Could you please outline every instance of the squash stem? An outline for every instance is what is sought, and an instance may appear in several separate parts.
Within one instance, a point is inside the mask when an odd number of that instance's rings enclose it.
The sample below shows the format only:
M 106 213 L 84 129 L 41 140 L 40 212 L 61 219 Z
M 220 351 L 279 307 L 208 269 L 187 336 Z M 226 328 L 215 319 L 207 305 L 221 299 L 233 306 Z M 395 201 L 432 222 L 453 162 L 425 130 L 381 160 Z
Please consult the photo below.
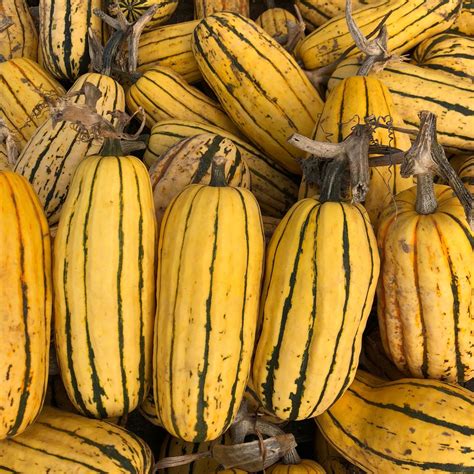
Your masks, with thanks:
M 104 142 L 104 144 L 101 151 L 101 156 L 123 156 L 123 151 L 120 140 L 116 138 L 112 137 L 107 137 Z
M 347 168 L 347 160 L 343 158 L 339 158 L 334 160 L 327 165 L 325 175 L 322 184 L 320 196 L 320 202 L 341 202 L 341 194 L 343 178 L 343 175 Z
M 209 185 L 213 187 L 226 187 L 227 183 L 225 175 L 225 166 L 226 160 L 222 157 L 215 157 L 212 164 L 211 171 L 211 179 Z
M 438 205 L 436 199 L 434 188 L 434 183 L 433 176 L 429 173 L 425 174 L 421 174 L 417 175 L 417 187 L 416 210 L 418 214 L 425 215 L 433 214 L 436 210 Z

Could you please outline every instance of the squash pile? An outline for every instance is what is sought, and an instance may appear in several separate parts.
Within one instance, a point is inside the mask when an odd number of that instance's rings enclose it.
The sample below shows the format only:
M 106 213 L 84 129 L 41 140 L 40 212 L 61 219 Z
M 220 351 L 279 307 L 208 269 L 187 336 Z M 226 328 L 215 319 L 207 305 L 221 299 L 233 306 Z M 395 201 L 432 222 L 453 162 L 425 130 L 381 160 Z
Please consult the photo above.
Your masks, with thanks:
M 0 473 L 215 473 L 219 472 L 330 473 L 474 472 L 474 329 L 474 8 L 471 0 L 320 0 L 266 1 L 266 9 L 247 0 L 119 0 L 104 10 L 100 0 L 40 0 L 36 7 L 25 0 L 0 1 L 0 387 Z

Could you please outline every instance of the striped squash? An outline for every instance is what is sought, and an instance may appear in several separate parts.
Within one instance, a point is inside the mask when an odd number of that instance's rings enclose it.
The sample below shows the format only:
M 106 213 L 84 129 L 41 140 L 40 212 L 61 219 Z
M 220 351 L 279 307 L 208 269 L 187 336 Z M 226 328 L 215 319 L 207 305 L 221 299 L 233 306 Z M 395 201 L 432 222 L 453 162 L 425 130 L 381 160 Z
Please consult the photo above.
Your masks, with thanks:
M 88 29 L 92 28 L 101 38 L 102 34 L 102 20 L 92 13 L 95 8 L 101 9 L 101 0 L 39 0 L 39 18 L 40 22 L 39 33 L 39 39 L 41 44 L 43 65 L 56 78 L 67 81 L 73 81 L 88 71 L 89 61 Z
M 416 186 L 397 195 L 394 203 L 385 210 L 381 218 L 378 234 L 378 240 L 381 258 L 381 276 L 378 289 L 378 316 L 383 345 L 388 356 L 401 371 L 414 377 L 436 378 L 461 383 L 474 377 L 474 301 L 472 297 L 474 290 L 474 238 L 464 215 L 463 207 L 450 187 L 436 184 L 435 190 L 438 206 L 434 214 L 419 215 L 415 208 L 417 191 Z
M 232 141 L 219 135 L 206 133 L 185 139 L 179 142 L 171 148 L 158 160 L 152 166 L 149 171 L 153 189 L 155 208 L 158 225 L 160 225 L 166 209 L 173 199 L 189 184 L 209 184 L 211 177 L 211 166 L 214 159 L 218 157 L 225 159 L 225 173 L 226 181 L 230 186 L 250 189 L 250 176 L 248 168 L 239 151 Z
M 359 370 L 354 382 L 342 397 L 323 414 L 316 419 L 319 428 L 332 445 L 347 459 L 368 473 L 389 473 L 408 472 L 413 473 L 470 472 L 474 471 L 474 397 L 472 393 L 458 386 L 432 380 L 404 379 L 392 382 L 385 382 Z
M 296 159 L 304 156 L 303 152 L 288 144 L 287 139 L 295 132 L 309 136 L 322 109 L 323 103 L 318 94 L 292 56 L 262 29 L 253 22 L 237 14 L 223 12 L 205 19 L 195 28 L 193 39 L 193 48 L 197 62 L 205 79 L 217 95 L 224 108 L 245 135 L 264 151 L 266 155 L 294 173 L 301 173 Z
M 125 18 L 130 22 L 135 22 L 145 13 L 147 9 L 156 4 L 158 5 L 157 11 L 146 25 L 145 29 L 151 29 L 168 21 L 178 6 L 178 0 L 118 0 L 118 6 L 125 16 Z
M 38 35 L 26 1 L 24 0 L 2 0 L 0 3 L 0 19 L 10 18 L 11 24 L 8 28 L 0 33 L 0 61 L 5 61 L 14 58 L 25 57 L 33 60 L 37 60 L 37 53 Z
M 161 446 L 159 458 L 187 455 L 206 452 L 210 450 L 213 445 L 222 443 L 221 438 L 211 442 L 193 443 L 184 441 L 178 438 L 167 435 Z M 211 457 L 200 459 L 191 463 L 163 470 L 163 474 L 209 474 L 217 471 L 218 467 L 218 463 Z
M 153 395 L 153 390 L 150 390 L 146 397 L 138 408 L 141 415 L 148 421 L 153 424 L 157 426 L 162 427 L 162 421 L 158 418 L 156 406 Z
M 290 464 L 276 463 L 265 470 L 270 474 L 325 474 L 326 470 L 322 466 L 316 462 L 312 460 L 307 459 L 303 459 L 299 464 Z
M 218 126 L 236 134 L 240 133 L 236 127 L 222 109 L 220 105 L 196 88 L 188 84 L 180 75 L 170 68 L 159 66 L 155 66 L 146 71 L 128 90 L 126 94 L 126 101 L 128 109 L 132 112 L 136 112 L 142 106 L 146 115 L 146 124 L 150 128 L 158 121 L 171 118 L 186 120 L 191 120 Z
M 295 4 L 300 11 L 309 31 L 312 31 L 324 24 L 334 17 L 344 13 L 345 10 L 346 0 L 330 0 L 322 2 L 321 0 L 296 0 Z M 378 3 L 380 0 L 352 0 L 352 7 L 353 11 L 357 10 L 369 4 Z
M 17 146 L 21 150 L 36 131 L 38 127 L 46 121 L 48 116 L 46 109 L 40 110 L 39 106 L 45 101 L 40 94 L 61 96 L 65 94 L 64 88 L 48 73 L 32 60 L 25 58 L 15 58 L 5 62 L 0 62 L 0 116 L 5 122 L 13 134 Z
M 363 472 L 347 460 L 332 447 L 330 443 L 326 440 L 319 430 L 317 428 L 315 435 L 315 439 L 314 452 L 316 461 L 330 474 L 363 474 Z
M 102 146 L 103 140 L 85 141 L 81 140 L 80 134 L 67 122 L 63 122 L 53 127 L 52 120 L 50 118 L 38 128 L 21 153 L 15 167 L 15 171 L 24 176 L 31 182 L 41 201 L 46 213 L 50 225 L 57 223 L 61 209 L 68 192 L 70 182 L 75 171 L 80 162 L 87 156 L 97 154 Z M 69 91 L 79 91 L 86 81 L 94 85 L 103 93 L 97 103 L 97 112 L 105 117 L 112 110 L 123 111 L 125 106 L 124 92 L 121 86 L 109 77 L 99 74 L 91 73 L 81 76 L 75 83 Z M 79 96 L 74 99 L 74 103 L 84 103 L 84 96 Z
M 195 16 L 196 19 L 201 19 L 218 12 L 227 11 L 238 13 L 249 18 L 250 15 L 249 0 L 194 0 Z
M 18 435 L 24 431 L 34 421 L 42 407 L 45 395 L 48 375 L 50 327 L 52 300 L 51 269 L 51 249 L 48 225 L 39 201 L 30 184 L 22 177 L 10 171 L 0 171 L 0 302 L 0 331 L 2 338 L 0 349 L 0 434 L 0 440 Z
M 343 202 L 321 202 L 308 197 L 295 204 L 278 225 L 267 249 L 265 277 L 260 306 L 262 327 L 253 362 L 252 384 L 264 408 L 284 420 L 300 420 L 313 417 L 323 412 L 343 394 L 353 379 L 360 355 L 362 334 L 372 305 L 379 271 L 379 259 L 375 237 L 366 211 L 362 206 Z M 299 343 L 295 346 L 295 338 L 299 338 Z
M 281 217 L 297 199 L 297 192 L 296 177 L 267 157 L 261 152 L 240 138 L 222 129 L 210 125 L 187 121 L 173 120 L 159 121 L 152 129 L 144 159 L 146 163 L 150 166 L 173 146 L 183 139 L 204 133 L 213 133 L 228 138 L 235 144 L 244 160 L 248 165 L 251 177 L 251 189 L 258 201 L 264 215 L 276 217 Z
M 458 34 L 452 32 L 448 32 L 428 39 L 419 44 L 415 50 L 413 56 L 413 62 L 426 68 L 447 72 L 459 77 L 469 79 L 474 83 L 474 38 Z
M 257 321 L 264 252 L 264 239 L 260 213 L 256 200 L 248 190 L 225 186 L 223 163 L 214 167 L 210 185 L 190 185 L 175 198 L 169 206 L 162 221 L 158 254 L 157 301 L 154 354 L 154 386 L 159 418 L 168 432 L 186 441 L 199 442 L 215 440 L 231 425 L 242 400 L 249 373 Z
M 192 34 L 199 21 L 192 21 L 158 27 L 144 32 L 140 38 L 138 50 L 138 70 L 142 73 L 155 66 L 160 66 L 169 67 L 182 76 L 184 80 L 190 83 L 199 81 L 202 77 L 192 51 Z
M 338 143 L 347 137 L 358 122 L 370 115 L 384 118 L 389 117 L 394 126 L 405 127 L 400 117 L 387 88 L 381 81 L 373 77 L 354 76 L 347 78 L 335 87 L 328 96 L 314 134 L 316 140 Z M 369 189 L 365 202 L 365 207 L 368 213 L 372 224 L 376 229 L 380 213 L 390 202 L 397 193 L 412 186 L 413 182 L 412 178 L 401 178 L 398 164 L 391 166 L 372 168 Z M 389 145 L 404 150 L 408 150 L 411 144 L 409 136 L 396 131 L 392 133 L 379 127 L 373 134 L 374 140 L 382 145 Z
M 418 111 L 429 110 L 437 115 L 437 137 L 440 144 L 454 151 L 474 150 L 474 94 L 471 81 L 442 71 L 438 71 L 408 63 L 392 63 L 379 72 L 373 74 L 389 88 L 396 108 L 405 124 L 419 128 L 419 122 Z M 333 74 L 328 85 L 329 90 L 333 89 L 337 84 L 345 78 L 356 75 L 359 65 L 357 58 L 349 58 L 341 63 Z
M 256 24 L 260 26 L 264 30 L 279 43 L 282 45 L 286 44 L 288 40 L 289 24 L 298 24 L 296 17 L 287 10 L 283 8 L 271 8 L 264 11 L 256 20 Z
M 447 30 L 454 22 L 460 9 L 461 0 L 383 0 L 360 9 L 353 14 L 353 18 L 363 34 L 367 35 L 375 29 L 385 15 L 391 12 L 385 23 L 388 34 L 388 49 L 394 53 L 402 54 L 408 51 L 425 39 Z M 300 44 L 298 53 L 306 69 L 316 69 L 334 62 L 343 52 L 354 44 L 353 40 L 349 32 L 344 14 L 340 14 L 306 37 Z M 354 56 L 361 52 L 355 48 L 349 55 Z
M 153 210 L 152 191 L 146 168 L 138 159 L 131 156 L 91 156 L 82 162 L 76 170 L 62 213 L 54 243 L 54 261 L 53 276 L 55 295 L 55 344 L 63 381 L 69 397 L 79 412 L 90 417 L 105 418 L 122 415 L 131 412 L 143 401 L 148 390 L 151 376 L 152 338 L 154 309 L 156 224 Z
M 453 25 L 453 29 L 470 36 L 474 36 L 474 0 L 463 0 L 462 5 L 462 9 L 460 14 Z
M 20 436 L 0 442 L 0 465 L 3 472 L 58 473 L 99 473 L 150 474 L 153 466 L 153 456 L 151 450 L 140 438 L 124 429 L 104 421 L 93 420 L 46 406 L 35 424 Z

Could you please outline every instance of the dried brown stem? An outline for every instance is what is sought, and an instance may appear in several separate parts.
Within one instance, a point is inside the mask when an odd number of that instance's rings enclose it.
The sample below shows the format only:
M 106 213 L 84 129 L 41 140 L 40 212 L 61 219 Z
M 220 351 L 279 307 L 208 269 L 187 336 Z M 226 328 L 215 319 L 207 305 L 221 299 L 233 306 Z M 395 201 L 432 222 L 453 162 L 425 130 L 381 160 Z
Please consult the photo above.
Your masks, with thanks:
M 18 159 L 19 151 L 15 142 L 13 136 L 5 122 L 1 117 L 0 120 L 0 143 L 5 143 L 6 150 L 7 154 L 8 164 L 12 169 L 16 163 L 17 159 Z

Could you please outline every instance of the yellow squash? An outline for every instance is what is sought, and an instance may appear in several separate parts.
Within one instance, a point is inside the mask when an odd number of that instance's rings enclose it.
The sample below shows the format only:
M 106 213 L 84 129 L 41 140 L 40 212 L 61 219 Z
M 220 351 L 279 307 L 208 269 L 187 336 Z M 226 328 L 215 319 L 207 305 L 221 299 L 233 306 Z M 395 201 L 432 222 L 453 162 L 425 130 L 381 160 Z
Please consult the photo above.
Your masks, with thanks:
M 447 30 L 454 22 L 461 6 L 461 0 L 383 0 L 360 9 L 353 13 L 353 17 L 361 32 L 366 36 L 376 28 L 385 15 L 390 14 L 385 23 L 388 34 L 388 49 L 394 53 L 402 54 L 408 51 L 425 39 Z M 349 32 L 343 12 L 327 22 L 308 36 L 301 42 L 298 53 L 303 62 L 306 69 L 316 69 L 334 62 L 343 52 L 355 44 Z M 361 52 L 355 47 L 349 55 L 355 56 Z
M 330 474 L 358 474 L 359 470 L 332 447 L 330 443 L 325 438 L 317 428 L 315 436 L 315 442 L 314 449 L 316 461 Z
M 256 200 L 248 190 L 225 186 L 223 163 L 214 166 L 210 185 L 190 185 L 176 197 L 168 207 L 161 225 L 158 259 L 157 292 L 157 313 L 155 327 L 154 366 L 154 386 L 159 418 L 168 432 L 186 441 L 199 442 L 215 440 L 230 426 L 242 401 L 249 374 L 257 322 L 259 297 L 263 266 L 264 240 L 260 212 Z
M 425 67 L 450 73 L 461 78 L 466 78 L 474 82 L 474 38 L 452 32 L 448 32 L 429 38 L 418 45 L 413 54 L 413 62 Z
M 295 132 L 308 136 L 312 131 L 318 116 L 322 110 L 323 103 L 318 94 L 292 56 L 262 29 L 253 22 L 237 14 L 225 12 L 216 14 L 201 21 L 194 31 L 193 48 L 197 62 L 205 79 L 214 91 L 228 114 L 246 136 L 270 158 L 277 162 L 293 173 L 301 173 L 297 159 L 303 156 L 303 152 L 288 144 L 287 139 Z
M 9 27 L 0 33 L 0 60 L 5 61 L 10 59 L 23 57 L 37 60 L 37 53 L 38 35 L 32 18 L 26 0 L 2 0 L 0 3 L 0 19 L 4 20 L 9 19 L 10 23 Z
M 187 82 L 191 83 L 199 81 L 202 77 L 192 51 L 192 34 L 199 21 L 197 20 L 164 26 L 145 31 L 140 37 L 138 52 L 138 71 L 143 72 L 155 66 L 160 66 L 169 67 L 182 76 Z
M 341 396 L 353 380 L 360 353 L 362 336 L 374 297 L 379 270 L 379 259 L 375 237 L 366 210 L 359 204 L 327 201 L 321 202 L 308 197 L 295 204 L 278 225 L 267 249 L 265 275 L 260 306 L 260 315 L 262 327 L 253 362 L 252 385 L 264 408 L 284 420 L 300 420 L 313 417 L 323 412 Z
M 26 58 L 15 58 L 5 62 L 0 62 L 0 116 L 5 122 L 13 134 L 17 147 L 21 150 L 36 131 L 48 118 L 47 107 L 40 107 L 44 102 L 44 95 L 49 96 L 53 95 L 61 96 L 65 94 L 65 90 L 49 73 L 44 70 L 35 62 Z
M 146 124 L 150 128 L 158 121 L 171 118 L 201 122 L 221 127 L 232 133 L 239 133 L 236 127 L 217 102 L 207 96 L 196 88 L 190 85 L 177 73 L 173 69 L 161 66 L 155 66 L 147 70 L 143 74 L 128 90 L 126 96 L 127 107 L 131 112 L 135 112 L 142 106 L 146 115 Z
M 283 8 L 271 8 L 266 10 L 256 19 L 256 23 L 280 44 L 285 45 L 289 38 L 289 28 L 291 24 L 295 26 L 299 23 L 296 17 L 287 10 Z
M 248 17 L 250 16 L 249 7 L 249 0 L 194 0 L 195 18 L 199 19 L 204 18 L 217 12 L 228 11 L 241 14 L 242 15 Z
M 157 123 L 152 129 L 147 149 L 144 155 L 144 161 L 150 166 L 172 147 L 181 140 L 204 133 L 213 133 L 228 138 L 235 144 L 244 160 L 247 164 L 251 175 L 251 189 L 259 204 L 264 215 L 276 217 L 281 217 L 297 199 L 297 192 L 296 177 L 277 164 L 251 145 L 240 138 L 222 129 L 210 125 L 187 121 L 173 120 L 165 120 Z
M 471 194 L 474 194 L 474 156 L 466 157 L 466 158 L 460 167 L 458 173 L 465 186 Z
M 316 140 L 337 143 L 343 141 L 351 132 L 355 125 L 371 115 L 381 119 L 391 125 L 404 128 L 404 123 L 400 117 L 387 88 L 381 81 L 373 77 L 354 76 L 346 79 L 333 89 L 328 96 L 314 134 Z M 379 216 L 385 206 L 391 202 L 397 193 L 412 186 L 413 182 L 412 178 L 402 178 L 400 174 L 399 165 L 391 165 L 391 166 L 372 168 L 369 189 L 365 202 L 365 207 L 368 213 L 372 224 L 376 229 Z M 382 128 L 377 128 L 373 135 L 374 140 L 381 145 L 389 145 L 405 151 L 409 149 L 411 144 L 409 136 L 395 131 L 391 132 Z
M 395 107 L 406 125 L 418 127 L 420 123 L 418 113 L 423 110 L 429 110 L 437 115 L 437 137 L 440 144 L 456 152 L 474 149 L 474 93 L 472 83 L 469 79 L 458 77 L 449 73 L 419 66 L 405 62 L 395 62 L 389 64 L 382 71 L 371 74 L 387 86 L 392 96 Z M 332 89 L 345 78 L 356 75 L 359 65 L 358 58 L 348 58 L 339 65 L 333 74 L 328 84 L 328 90 Z
M 460 14 L 457 18 L 452 28 L 466 35 L 473 36 L 474 34 L 474 0 L 463 0 L 462 5 L 462 9 Z
M 328 0 L 324 1 L 318 0 L 295 0 L 295 4 L 298 8 L 307 26 L 308 30 L 312 31 L 327 22 L 332 18 L 338 15 L 343 14 L 345 10 L 346 0 Z M 352 0 L 352 8 L 354 11 L 373 3 L 378 3 L 379 0 Z
M 133 411 L 144 399 L 150 386 L 151 370 L 153 319 L 155 306 L 155 241 L 156 225 L 153 208 L 153 197 L 147 170 L 139 159 L 129 156 L 93 156 L 84 160 L 76 170 L 62 213 L 54 242 L 55 342 L 62 378 L 70 399 L 81 413 L 90 417 L 105 418 L 122 415 Z
M 133 473 L 148 474 L 153 469 L 153 456 L 151 450 L 138 436 L 108 422 L 88 419 L 79 415 L 73 414 L 46 406 L 37 421 L 29 430 L 14 439 L 2 441 L 0 445 L 0 464 L 4 472 L 43 473 L 73 473 L 77 474 L 100 473 L 128 474 Z
M 474 397 L 472 392 L 457 386 L 433 380 L 404 379 L 388 383 L 359 370 L 354 382 L 342 397 L 323 414 L 315 420 L 326 439 L 347 459 L 368 473 L 415 473 L 472 472 L 474 468 Z
M 179 142 L 165 153 L 152 166 L 149 171 L 154 194 L 155 210 L 159 226 L 166 209 L 173 199 L 177 195 L 189 184 L 209 184 L 211 177 L 211 166 L 214 159 L 221 156 L 225 161 L 225 173 L 226 181 L 230 186 L 250 189 L 250 176 L 248 168 L 239 151 L 232 141 L 222 136 L 206 133 L 185 139 Z
M 24 176 L 31 182 L 41 201 L 51 226 L 58 222 L 60 212 L 68 191 L 71 180 L 78 165 L 85 157 L 96 154 L 101 150 L 103 139 L 89 140 L 84 140 L 80 133 L 68 122 L 62 122 L 53 126 L 52 119 L 48 119 L 38 128 L 25 147 L 19 157 L 14 170 Z M 74 92 L 80 91 L 86 81 L 97 87 L 102 94 L 96 105 L 98 114 L 110 119 L 109 113 L 114 110 L 123 111 L 125 106 L 124 92 L 120 84 L 108 77 L 100 74 L 92 73 L 81 76 L 75 83 L 69 91 Z M 84 104 L 84 96 L 80 95 L 71 100 L 77 104 Z
M 129 22 L 135 22 L 145 13 L 147 9 L 156 4 L 158 5 L 157 10 L 149 22 L 145 26 L 146 29 L 151 29 L 160 25 L 168 21 L 178 6 L 178 0 L 119 0 L 118 5 L 121 10 Z
M 326 470 L 322 466 L 316 462 L 312 460 L 307 459 L 303 459 L 299 464 L 288 464 L 278 463 L 273 465 L 265 470 L 270 474 L 325 474 Z
M 378 316 L 383 345 L 388 356 L 401 371 L 414 377 L 436 378 L 461 383 L 474 377 L 474 302 L 472 298 L 474 291 L 474 238 L 464 215 L 463 207 L 448 186 L 436 185 L 435 190 L 438 206 L 434 213 L 426 215 L 417 214 L 415 207 L 417 193 L 416 186 L 396 196 L 395 202 L 385 210 L 380 222 L 378 237 L 381 259 L 381 276 L 378 288 Z
M 88 29 L 90 28 L 97 33 L 99 38 L 102 37 L 102 20 L 97 16 L 93 14 L 93 9 L 101 9 L 101 0 L 91 0 L 87 1 L 79 0 L 39 0 L 39 18 L 40 22 L 39 35 L 42 51 L 42 65 L 56 78 L 67 81 L 73 81 L 88 71 L 89 59 Z
M 37 417 L 44 401 L 48 376 L 50 327 L 52 299 L 51 268 L 51 249 L 48 225 L 39 201 L 30 184 L 22 177 L 10 171 L 0 171 L 0 332 L 2 336 L 2 343 L 0 347 L 0 408 L 0 439 L 16 436 L 24 431 Z M 0 465 L 4 464 L 0 459 Z

